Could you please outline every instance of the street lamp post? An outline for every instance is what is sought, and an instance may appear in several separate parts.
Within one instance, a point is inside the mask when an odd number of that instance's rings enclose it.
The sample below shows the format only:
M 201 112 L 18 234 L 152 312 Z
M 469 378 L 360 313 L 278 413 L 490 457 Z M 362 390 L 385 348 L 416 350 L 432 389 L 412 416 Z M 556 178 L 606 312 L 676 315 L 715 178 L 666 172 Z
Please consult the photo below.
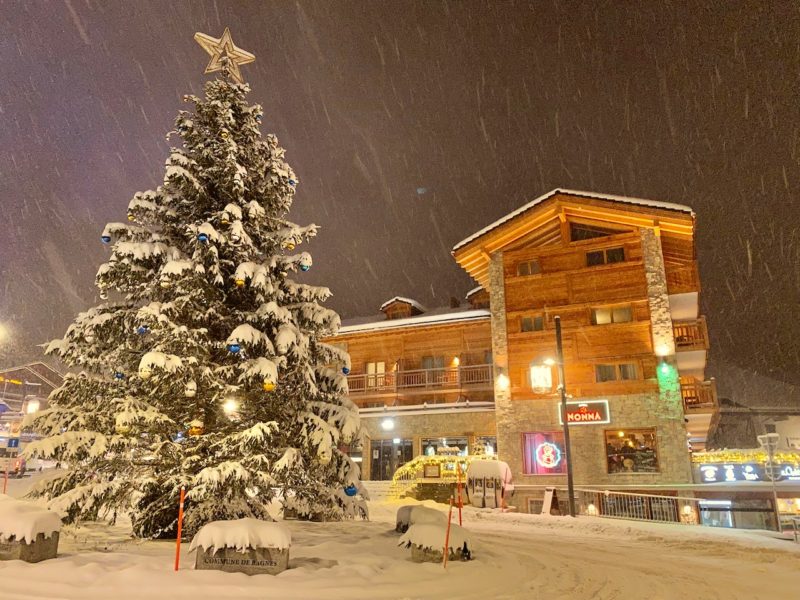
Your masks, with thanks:
M 566 460 L 568 493 L 569 513 L 571 517 L 576 517 L 574 486 L 573 479 L 572 460 L 569 427 L 567 416 L 567 396 L 565 384 L 564 362 L 562 341 L 561 324 L 560 316 L 555 316 L 554 319 L 556 335 L 557 351 L 557 361 L 559 376 L 559 387 L 561 398 L 561 415 L 565 448 Z
M 776 433 L 768 433 L 766 434 L 757 436 L 758 441 L 762 448 L 767 454 L 767 467 L 772 486 L 773 500 L 773 506 L 775 514 L 776 524 L 776 531 L 781 532 L 781 527 L 776 486 L 775 482 L 776 476 L 774 466 L 774 454 L 777 447 L 780 436 Z

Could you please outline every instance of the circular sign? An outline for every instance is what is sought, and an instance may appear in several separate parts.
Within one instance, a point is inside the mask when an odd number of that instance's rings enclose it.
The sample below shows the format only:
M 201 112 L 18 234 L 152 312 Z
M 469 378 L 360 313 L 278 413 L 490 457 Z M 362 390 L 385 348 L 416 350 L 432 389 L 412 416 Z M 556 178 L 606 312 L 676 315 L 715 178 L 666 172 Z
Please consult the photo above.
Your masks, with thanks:
M 561 451 L 556 445 L 550 442 L 544 442 L 535 448 L 535 458 L 537 463 L 544 468 L 551 469 L 557 467 L 561 460 Z

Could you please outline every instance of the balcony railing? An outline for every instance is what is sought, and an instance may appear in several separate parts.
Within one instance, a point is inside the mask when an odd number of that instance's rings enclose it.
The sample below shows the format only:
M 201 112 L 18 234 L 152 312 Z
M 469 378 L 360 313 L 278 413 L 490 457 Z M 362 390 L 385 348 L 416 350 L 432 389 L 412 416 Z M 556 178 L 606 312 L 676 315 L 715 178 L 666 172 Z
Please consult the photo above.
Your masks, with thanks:
M 674 294 L 700 291 L 699 275 L 696 261 L 691 264 L 683 267 L 667 269 L 666 274 L 667 285 L 669 294 Z
M 699 317 L 698 319 L 690 321 L 677 321 L 673 323 L 675 343 L 677 351 L 686 350 L 705 350 L 709 349 L 708 332 L 705 317 Z
M 716 386 L 714 379 L 707 381 L 694 380 L 681 382 L 681 393 L 685 411 L 688 412 L 711 412 L 717 408 L 718 404 Z
M 431 369 L 409 370 L 375 374 L 354 374 L 348 375 L 348 383 L 350 395 L 387 394 L 399 391 L 409 391 L 435 389 L 457 389 L 463 387 L 490 385 L 492 380 L 493 365 L 471 365 L 458 367 Z

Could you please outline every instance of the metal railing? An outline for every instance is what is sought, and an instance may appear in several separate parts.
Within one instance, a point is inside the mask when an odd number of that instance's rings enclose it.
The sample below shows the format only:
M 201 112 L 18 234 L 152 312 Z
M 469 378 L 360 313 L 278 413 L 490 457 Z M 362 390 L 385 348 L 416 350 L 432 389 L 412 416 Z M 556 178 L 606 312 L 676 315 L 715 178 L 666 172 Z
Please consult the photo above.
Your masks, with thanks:
M 715 380 L 701 381 L 694 379 L 694 380 L 681 382 L 681 393 L 685 410 L 688 412 L 695 411 L 703 412 L 704 410 L 716 408 L 718 404 L 716 386 Z
M 373 374 L 354 374 L 348 375 L 348 386 L 351 395 L 378 393 L 389 393 L 401 390 L 458 388 L 464 386 L 472 386 L 492 383 L 492 364 L 413 370 Z
M 640 494 L 603 490 L 575 489 L 578 514 L 605 518 L 691 525 L 700 525 L 700 503 L 704 499 L 687 497 Z M 567 491 L 559 489 L 559 496 L 566 498 Z
M 707 350 L 709 347 L 707 325 L 704 317 L 699 317 L 697 320 L 688 321 L 674 322 L 673 326 L 676 348 L 678 351 L 683 350 Z

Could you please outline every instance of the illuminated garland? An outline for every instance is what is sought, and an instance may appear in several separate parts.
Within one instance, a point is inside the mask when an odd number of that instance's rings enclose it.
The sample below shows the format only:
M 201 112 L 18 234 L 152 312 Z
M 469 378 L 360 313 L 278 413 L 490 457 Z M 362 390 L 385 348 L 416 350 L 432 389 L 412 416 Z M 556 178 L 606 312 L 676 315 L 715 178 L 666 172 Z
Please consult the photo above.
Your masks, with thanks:
M 694 452 L 692 455 L 692 462 L 697 464 L 718 463 L 743 464 L 752 463 L 766 463 L 768 459 L 767 453 L 760 449 L 725 449 L 716 451 Z M 775 451 L 774 462 L 784 464 L 792 464 L 796 466 L 800 466 L 800 452 L 794 451 Z
M 485 455 L 451 456 L 443 455 L 436 455 L 432 456 L 422 455 L 414 458 L 397 469 L 393 477 L 393 481 L 404 480 L 421 477 L 424 472 L 424 467 L 438 465 L 440 468 L 440 475 L 442 479 L 451 478 L 456 481 L 457 475 L 456 465 L 459 465 L 461 473 L 465 474 L 470 463 L 475 460 L 497 460 L 497 456 Z

